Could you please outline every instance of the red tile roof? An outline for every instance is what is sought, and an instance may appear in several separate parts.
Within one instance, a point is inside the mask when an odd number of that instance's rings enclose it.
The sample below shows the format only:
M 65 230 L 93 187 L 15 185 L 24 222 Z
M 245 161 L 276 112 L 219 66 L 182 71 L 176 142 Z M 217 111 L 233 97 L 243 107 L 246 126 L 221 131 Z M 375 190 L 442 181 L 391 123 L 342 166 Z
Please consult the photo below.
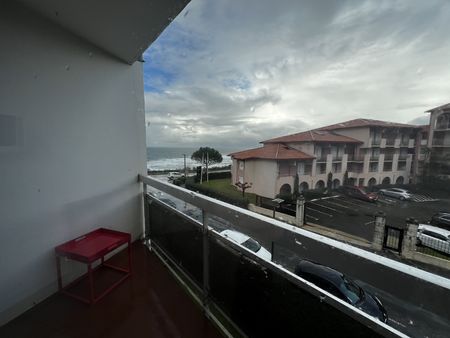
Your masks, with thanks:
M 295 142 L 322 142 L 345 143 L 364 143 L 359 140 L 349 137 L 337 134 L 329 131 L 316 130 L 312 130 L 284 136 L 283 136 L 260 142 L 263 143 L 276 143 L 280 142 L 284 143 Z
M 450 103 L 449 103 L 442 105 L 428 110 L 424 113 L 427 113 L 432 112 L 437 110 L 446 109 L 450 109 Z
M 416 125 L 405 124 L 378 120 L 368 119 L 355 119 L 323 127 L 316 129 L 317 130 L 334 130 L 350 128 L 365 127 L 386 127 L 409 128 L 418 128 L 418 126 Z
M 305 153 L 282 144 L 267 144 L 262 147 L 253 149 L 246 150 L 229 154 L 229 155 L 236 159 L 240 160 L 253 159 L 261 159 L 284 160 L 311 159 L 314 159 L 315 157 Z

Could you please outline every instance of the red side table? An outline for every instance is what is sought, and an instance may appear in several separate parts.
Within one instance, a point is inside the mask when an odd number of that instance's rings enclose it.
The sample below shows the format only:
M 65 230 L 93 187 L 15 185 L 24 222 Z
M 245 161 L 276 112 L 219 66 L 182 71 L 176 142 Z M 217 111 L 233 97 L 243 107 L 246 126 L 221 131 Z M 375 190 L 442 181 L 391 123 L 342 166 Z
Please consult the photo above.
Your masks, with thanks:
M 55 249 L 59 291 L 69 296 L 89 304 L 94 304 L 110 292 L 127 278 L 131 275 L 131 234 L 108 229 L 100 228 L 58 246 Z M 123 273 L 122 277 L 97 296 L 95 295 L 94 286 L 94 270 L 102 266 L 113 269 Z M 63 287 L 60 260 L 62 256 L 79 262 L 87 264 L 87 273 L 76 279 L 67 285 Z M 124 268 L 104 262 L 104 256 L 124 244 L 128 244 L 128 267 Z M 82 279 L 87 277 L 89 279 L 90 297 L 86 298 L 68 291 L 71 287 Z M 93 269 L 92 264 L 99 259 L 101 259 L 101 264 Z

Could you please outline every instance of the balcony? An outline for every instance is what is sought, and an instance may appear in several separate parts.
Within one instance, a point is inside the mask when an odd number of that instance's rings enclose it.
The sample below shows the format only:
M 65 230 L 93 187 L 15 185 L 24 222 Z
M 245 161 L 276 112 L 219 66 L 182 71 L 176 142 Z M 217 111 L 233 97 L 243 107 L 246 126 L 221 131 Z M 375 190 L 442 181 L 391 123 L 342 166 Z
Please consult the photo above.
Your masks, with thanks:
M 396 143 L 396 138 L 386 138 L 386 147 L 394 147 Z
M 382 139 L 380 138 L 375 138 L 371 140 L 371 146 L 372 146 L 376 147 L 381 145 L 381 143 Z
M 325 154 L 323 154 L 321 155 L 316 158 L 316 162 L 319 163 L 326 163 L 327 161 L 327 155 Z
M 348 154 L 348 161 L 351 162 L 364 162 L 364 160 L 365 156 L 362 154 Z
M 386 153 L 388 154 L 384 154 L 384 161 L 392 161 L 394 156 L 394 154 L 392 153 Z
M 26 312 L 4 326 L 0 328 L 0 337 L 169 337 L 203 337 L 218 338 L 223 336 L 195 304 L 158 257 L 155 253 L 150 252 L 141 242 L 135 242 L 132 247 L 133 263 L 132 267 L 133 271 L 132 277 L 124 281 L 120 286 L 101 301 L 91 307 L 85 305 L 62 294 L 56 294 Z M 127 260 L 126 249 L 111 259 L 112 264 L 126 265 Z M 108 281 L 117 277 L 107 274 L 101 274 L 95 283 L 109 285 Z M 80 285 L 76 287 L 83 291 L 87 285 Z

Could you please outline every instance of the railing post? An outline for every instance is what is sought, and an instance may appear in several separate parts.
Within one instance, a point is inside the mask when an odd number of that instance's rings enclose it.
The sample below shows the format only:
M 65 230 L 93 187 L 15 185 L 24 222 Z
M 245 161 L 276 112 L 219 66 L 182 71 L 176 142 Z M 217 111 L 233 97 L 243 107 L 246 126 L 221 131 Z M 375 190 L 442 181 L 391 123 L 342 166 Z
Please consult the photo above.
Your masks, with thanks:
M 407 218 L 406 221 L 406 228 L 404 232 L 404 238 L 403 238 L 401 254 L 404 258 L 411 259 L 413 258 L 416 251 L 417 234 L 418 228 L 418 221 L 413 218 Z
M 209 289 L 210 291 L 209 284 L 209 246 L 208 231 L 209 233 L 208 224 L 209 214 L 202 209 L 202 217 L 203 215 L 202 222 L 203 226 L 202 228 L 203 246 L 202 244 L 203 250 L 203 307 L 204 313 L 208 318 L 209 308 Z
M 301 195 L 297 198 L 296 203 L 296 223 L 299 227 L 304 225 L 305 223 L 305 198 Z
M 150 229 L 150 210 L 149 205 L 151 202 L 150 198 L 148 196 L 148 189 L 147 184 L 143 183 L 143 198 L 144 208 L 143 213 L 144 211 L 143 237 L 144 243 L 148 248 L 151 252 L 151 248 Z
M 386 221 L 386 217 L 385 213 L 381 212 L 379 212 L 374 215 L 375 221 L 374 238 L 373 236 L 372 248 L 378 251 L 381 251 L 383 247 L 383 243 L 385 230 Z

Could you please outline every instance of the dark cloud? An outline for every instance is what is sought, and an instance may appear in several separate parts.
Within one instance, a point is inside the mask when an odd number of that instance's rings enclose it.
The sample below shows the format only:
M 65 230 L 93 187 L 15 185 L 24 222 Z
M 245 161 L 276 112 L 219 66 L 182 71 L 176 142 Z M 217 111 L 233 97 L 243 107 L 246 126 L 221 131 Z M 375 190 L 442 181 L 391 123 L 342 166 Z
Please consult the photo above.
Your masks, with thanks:
M 450 28 L 450 2 L 434 0 L 426 1 L 273 1 L 266 0 L 228 1 L 193 0 L 185 10 L 190 15 L 180 15 L 145 54 L 146 109 L 147 119 L 150 123 L 147 140 L 149 144 L 168 145 L 196 145 L 200 144 L 248 146 L 267 138 L 353 118 L 362 117 L 407 122 L 424 116 L 423 112 L 427 109 L 450 101 L 450 67 L 450 46 L 448 35 Z

